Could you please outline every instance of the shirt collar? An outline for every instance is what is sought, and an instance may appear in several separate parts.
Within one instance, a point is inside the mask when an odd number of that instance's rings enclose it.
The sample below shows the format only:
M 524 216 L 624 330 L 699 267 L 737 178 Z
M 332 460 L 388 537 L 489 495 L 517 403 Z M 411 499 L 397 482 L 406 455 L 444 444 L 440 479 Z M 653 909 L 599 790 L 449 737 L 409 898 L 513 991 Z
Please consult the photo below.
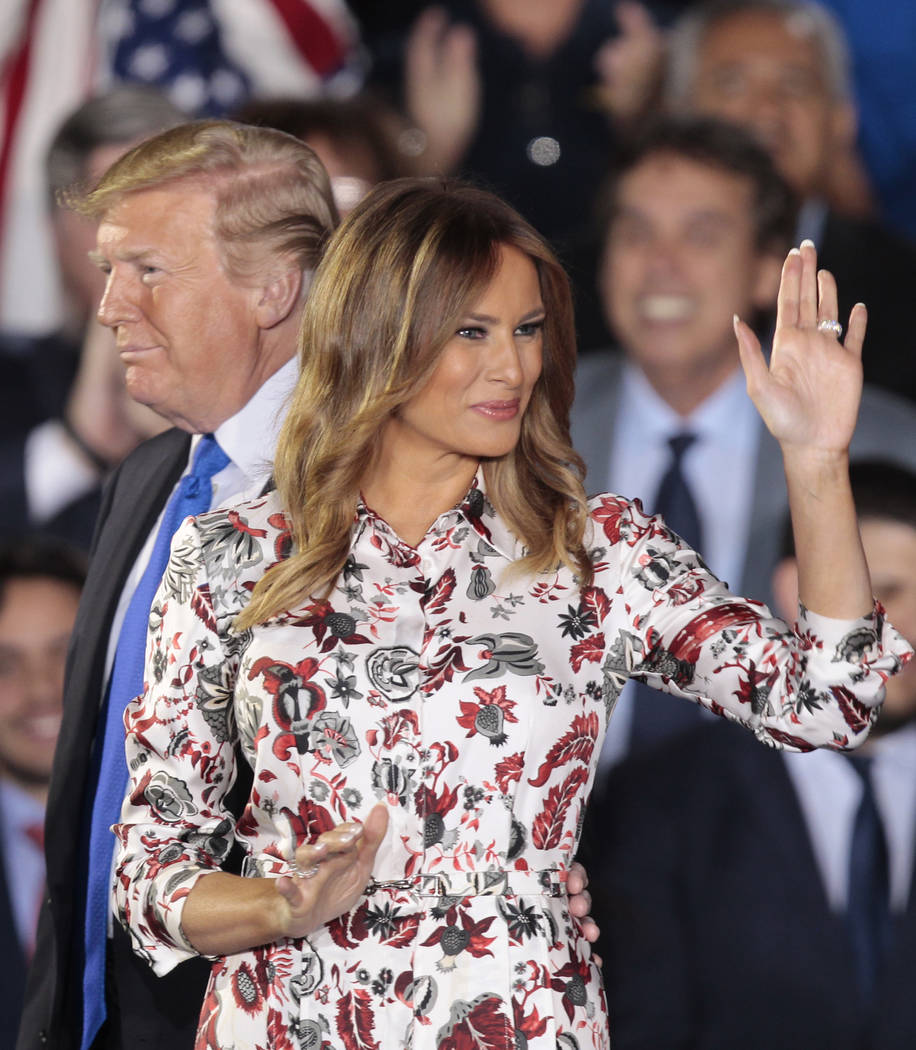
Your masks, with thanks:
M 272 472 L 272 464 L 278 436 L 288 405 L 288 401 L 298 378 L 298 362 L 293 358 L 269 377 L 241 409 L 217 428 L 214 434 L 220 446 L 243 473 L 252 485 L 265 483 Z
M 3 815 L 3 820 L 10 829 L 15 828 L 23 831 L 33 824 L 43 823 L 44 817 L 44 806 L 36 798 L 7 779 L 0 779 L 0 811 Z
M 626 361 L 623 370 L 621 393 L 622 412 L 634 417 L 648 440 L 663 441 L 672 435 L 684 431 L 690 431 L 700 437 L 707 436 L 732 441 L 736 433 L 736 420 L 747 417 L 757 418 L 756 411 L 746 392 L 745 380 L 740 367 L 687 417 L 683 417 L 661 398 L 651 385 L 642 370 L 630 361 Z
M 470 526 L 471 530 L 508 560 L 513 561 L 524 555 L 524 547 L 496 513 L 486 494 L 483 471 L 479 468 L 466 495 L 458 504 L 439 515 L 429 528 L 426 538 L 441 536 L 448 530 L 463 521 Z M 356 514 L 356 533 L 360 533 L 367 526 L 384 533 L 406 553 L 415 551 L 402 541 L 387 522 L 366 504 L 360 496 Z

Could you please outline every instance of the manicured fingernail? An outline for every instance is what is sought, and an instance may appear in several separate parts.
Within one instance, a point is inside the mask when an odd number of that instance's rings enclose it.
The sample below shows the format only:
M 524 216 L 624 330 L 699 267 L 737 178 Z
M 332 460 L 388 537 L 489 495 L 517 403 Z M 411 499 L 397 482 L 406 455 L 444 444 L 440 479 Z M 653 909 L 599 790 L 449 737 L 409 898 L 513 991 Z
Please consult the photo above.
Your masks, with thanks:
M 789 256 L 796 256 L 800 255 L 800 250 L 796 247 L 792 247 L 788 253 Z
M 807 246 L 813 248 L 815 247 L 814 242 L 810 239 L 806 237 L 801 243 L 800 247 L 805 247 Z

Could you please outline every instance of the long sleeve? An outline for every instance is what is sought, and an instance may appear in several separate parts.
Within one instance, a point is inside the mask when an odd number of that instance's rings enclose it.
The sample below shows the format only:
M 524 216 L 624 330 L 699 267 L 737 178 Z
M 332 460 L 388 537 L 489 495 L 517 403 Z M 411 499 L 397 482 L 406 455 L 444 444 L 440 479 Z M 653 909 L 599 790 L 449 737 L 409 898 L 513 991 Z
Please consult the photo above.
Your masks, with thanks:
M 607 494 L 592 501 L 597 587 L 607 582 L 607 608 L 623 603 L 615 640 L 607 639 L 606 671 L 622 685 L 622 676 L 633 675 L 662 690 L 691 699 L 751 729 L 762 742 L 799 751 L 818 746 L 852 748 L 865 738 L 883 694 L 884 681 L 912 656 L 910 647 L 886 620 L 877 602 L 871 615 L 852 621 L 829 619 L 801 609 L 798 621 L 793 627 L 773 616 L 765 605 L 735 596 L 709 572 L 696 553 L 680 543 L 659 518 L 643 515 L 640 505 Z
M 146 957 L 157 974 L 165 973 L 186 958 L 197 954 L 182 932 L 181 917 L 185 898 L 200 875 L 220 867 L 233 843 L 234 819 L 224 800 L 235 779 L 235 732 L 232 699 L 237 661 L 227 644 L 232 611 L 215 612 L 205 568 L 198 524 L 191 519 L 176 534 L 169 563 L 152 608 L 148 640 L 145 693 L 130 704 L 125 713 L 126 751 L 131 783 L 116 830 L 120 845 L 115 892 L 117 907 L 133 939 L 136 952 Z

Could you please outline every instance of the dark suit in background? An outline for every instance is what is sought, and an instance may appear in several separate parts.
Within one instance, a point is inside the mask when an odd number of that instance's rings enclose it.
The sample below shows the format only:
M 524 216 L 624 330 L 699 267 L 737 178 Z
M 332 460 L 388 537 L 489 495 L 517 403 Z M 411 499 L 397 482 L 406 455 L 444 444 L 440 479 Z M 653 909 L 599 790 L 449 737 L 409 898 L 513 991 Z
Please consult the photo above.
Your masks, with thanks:
M 107 485 L 93 547 L 91 563 L 70 645 L 62 722 L 47 809 L 48 906 L 42 910 L 33 965 L 29 977 L 29 1001 L 22 1032 L 39 1033 L 35 1042 L 19 1041 L 20 1048 L 67 1050 L 80 1044 L 82 964 L 75 952 L 81 952 L 84 910 L 78 898 L 78 873 L 85 868 L 79 857 L 80 844 L 72 829 L 83 825 L 94 738 L 105 681 L 105 661 L 112 621 L 128 574 L 187 462 L 190 436 L 172 429 L 140 446 L 120 467 Z M 192 1045 L 209 968 L 204 960 L 191 960 L 160 980 L 130 949 L 123 932 L 116 928 L 113 963 L 119 970 L 119 1045 L 136 1050 Z M 133 1031 L 131 997 L 136 986 L 139 1000 L 147 1004 L 141 1029 Z M 151 994 L 164 1007 L 156 1013 L 157 1032 L 148 1007 Z M 69 829 L 57 837 L 54 827 Z
M 17 933 L 6 875 L 4 857 L 0 854 L 0 957 L 3 977 L 0 981 L 0 1050 L 13 1050 L 24 996 L 25 982 L 26 958 Z
M 860 1000 L 852 949 L 842 915 L 830 910 L 799 803 L 781 755 L 734 726 L 716 722 L 678 738 L 650 754 L 618 766 L 590 802 L 580 857 L 588 866 L 604 964 L 614 1050 L 912 1050 L 916 1036 L 916 887 L 911 891 L 907 911 L 896 919 L 890 957 L 872 1009 Z

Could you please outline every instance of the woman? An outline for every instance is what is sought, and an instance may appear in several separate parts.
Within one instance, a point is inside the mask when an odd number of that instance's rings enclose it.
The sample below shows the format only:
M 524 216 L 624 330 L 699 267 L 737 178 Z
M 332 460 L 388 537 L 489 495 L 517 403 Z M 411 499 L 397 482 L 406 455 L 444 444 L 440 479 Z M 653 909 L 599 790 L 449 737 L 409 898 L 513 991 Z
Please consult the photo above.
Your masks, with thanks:
M 117 895 L 137 950 L 161 973 L 195 952 L 215 959 L 198 1038 L 199 1047 L 606 1047 L 609 1039 L 600 979 L 562 891 L 608 714 L 631 672 L 746 723 L 765 743 L 853 747 L 866 733 L 884 681 L 910 650 L 874 610 L 849 492 L 846 453 L 858 403 L 864 308 L 854 310 L 845 346 L 817 326 L 837 309 L 833 279 L 822 274 L 818 304 L 813 246 L 791 253 L 784 269 L 776 344 L 769 371 L 748 328 L 735 322 L 751 392 L 784 450 L 807 608 L 794 631 L 760 605 L 735 598 L 662 523 L 616 495 L 585 500 L 567 429 L 575 353 L 566 276 L 538 235 L 496 197 L 459 185 L 405 179 L 373 190 L 337 232 L 315 278 L 300 333 L 302 374 L 278 450 L 276 493 L 184 525 L 154 607 L 147 693 L 127 710 L 128 757 L 134 780 L 122 816 Z M 254 773 L 248 805 L 236 824 L 224 802 L 236 774 L 236 744 Z M 235 836 L 248 854 L 243 879 L 217 870 Z

